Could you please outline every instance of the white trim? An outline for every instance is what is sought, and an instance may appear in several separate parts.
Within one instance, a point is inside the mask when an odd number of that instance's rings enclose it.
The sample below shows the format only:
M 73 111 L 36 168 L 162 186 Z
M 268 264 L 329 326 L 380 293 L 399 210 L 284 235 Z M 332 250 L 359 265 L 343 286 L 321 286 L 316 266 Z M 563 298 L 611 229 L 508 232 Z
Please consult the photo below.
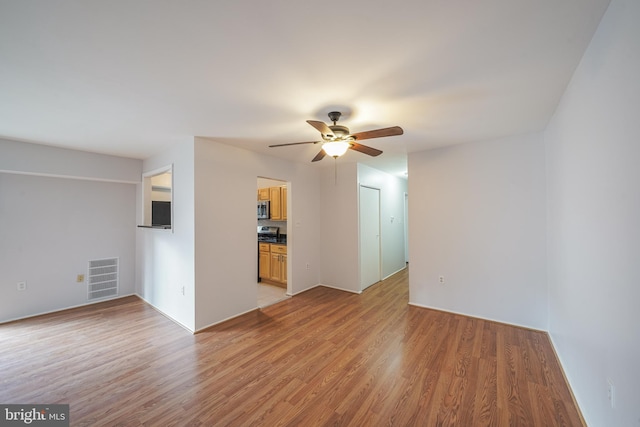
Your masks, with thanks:
M 143 171 L 142 173 L 142 177 L 148 177 L 157 175 L 165 173 L 173 170 L 173 163 L 148 171 Z
M 0 325 L 12 322 L 31 318 L 60 312 L 73 309 L 80 308 L 84 307 L 116 300 L 132 296 L 136 296 L 140 298 L 139 294 L 133 293 L 123 295 L 119 295 L 113 298 L 103 299 L 95 301 L 92 301 L 63 308 L 55 309 L 47 311 L 9 319 L 0 321 Z
M 142 181 L 135 181 L 112 179 L 105 178 L 87 177 L 71 175 L 56 174 L 50 173 L 34 172 L 30 172 L 10 170 L 0 169 L 0 173 L 14 174 L 21 175 L 34 176 L 54 178 L 69 179 L 89 181 L 106 182 L 114 183 L 131 184 L 140 184 Z
M 215 322 L 197 329 L 192 333 L 196 334 L 199 332 L 225 322 L 241 316 L 251 312 L 259 310 L 261 308 L 256 306 L 256 308 L 253 308 L 243 312 L 236 314 L 226 318 Z
M 386 276 L 381 279 L 381 281 L 385 280 L 394 275 L 406 269 L 407 269 L 406 263 L 405 262 L 405 266 Z
M 358 201 L 357 205 L 358 215 L 358 276 L 360 293 L 370 286 L 384 279 L 382 277 L 382 273 L 384 261 L 384 256 L 382 232 L 382 221 L 381 214 L 382 210 L 381 206 L 383 193 L 381 188 L 376 187 L 359 183 L 358 192 Z M 378 273 L 377 275 L 378 281 L 367 285 L 363 287 L 363 275 L 362 270 L 363 266 L 362 253 L 362 222 L 361 197 L 363 188 L 371 190 L 377 191 L 377 199 L 378 203 L 377 212 L 378 228 L 377 232 L 378 240 L 378 258 L 377 262 L 378 266 Z
M 565 381 L 568 386 L 570 394 L 571 394 L 574 404 L 578 410 L 580 417 L 582 421 L 585 426 L 587 425 L 582 411 L 578 402 L 578 397 L 574 391 L 574 387 L 569 378 L 563 364 L 562 359 L 552 336 L 551 332 L 547 332 L 547 335 L 551 344 L 552 349 L 554 353 Z
M 137 296 L 143 301 L 156 311 L 177 325 L 188 331 L 188 332 L 192 334 L 196 333 L 193 330 L 169 315 L 148 301 L 148 300 L 137 294 L 134 294 Z
M 287 289 L 286 295 L 290 297 L 297 295 L 298 295 L 305 292 L 320 286 L 322 286 L 321 284 L 317 284 L 307 288 L 306 288 L 295 293 L 290 293 Z
M 347 292 L 357 294 L 362 294 L 362 290 L 355 291 L 353 290 L 341 288 L 336 286 L 332 286 L 324 284 L 319 284 L 314 287 L 316 287 L 321 286 L 329 288 Z
M 409 302 L 408 304 L 415 307 L 429 309 L 437 311 L 449 313 L 484 320 L 498 323 L 508 325 L 535 331 L 543 332 L 548 334 L 547 330 L 535 328 L 535 327 L 509 322 L 503 320 L 499 320 L 481 316 L 468 314 L 463 312 L 459 312 L 420 304 Z

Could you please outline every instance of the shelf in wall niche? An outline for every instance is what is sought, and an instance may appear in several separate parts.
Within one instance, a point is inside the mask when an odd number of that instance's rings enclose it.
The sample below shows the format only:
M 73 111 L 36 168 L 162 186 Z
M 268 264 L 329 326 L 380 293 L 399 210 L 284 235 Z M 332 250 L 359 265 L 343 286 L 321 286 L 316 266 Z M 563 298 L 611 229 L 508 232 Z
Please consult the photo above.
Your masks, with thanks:
M 171 187 L 161 186 L 152 186 L 152 191 L 165 192 L 169 193 L 173 190 L 172 189 Z
M 161 226 L 153 225 L 137 225 L 138 228 L 160 229 L 166 230 L 170 230 L 172 227 L 169 225 L 159 225 Z

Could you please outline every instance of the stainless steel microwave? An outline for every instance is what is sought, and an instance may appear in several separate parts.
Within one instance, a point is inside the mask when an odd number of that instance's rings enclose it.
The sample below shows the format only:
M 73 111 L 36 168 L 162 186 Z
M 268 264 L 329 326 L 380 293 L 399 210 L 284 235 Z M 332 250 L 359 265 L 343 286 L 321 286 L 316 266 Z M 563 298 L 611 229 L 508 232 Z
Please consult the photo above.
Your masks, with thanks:
M 270 217 L 270 202 L 268 201 L 258 201 L 257 204 L 257 218 L 260 219 L 269 219 Z

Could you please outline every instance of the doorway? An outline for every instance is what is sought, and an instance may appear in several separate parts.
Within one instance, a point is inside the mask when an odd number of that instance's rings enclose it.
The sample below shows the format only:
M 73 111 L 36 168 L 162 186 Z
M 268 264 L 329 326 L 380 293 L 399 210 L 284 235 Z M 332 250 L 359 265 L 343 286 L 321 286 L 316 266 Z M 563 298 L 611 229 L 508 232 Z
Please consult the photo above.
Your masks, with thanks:
M 258 237 L 257 248 L 257 307 L 263 308 L 289 298 L 288 250 L 290 241 L 289 237 L 289 183 L 281 180 L 262 177 L 257 177 L 257 200 L 259 205 L 266 206 L 266 215 L 258 213 L 257 221 Z
M 381 280 L 381 262 L 380 239 L 380 189 L 363 186 L 361 184 L 359 194 L 359 220 L 360 242 L 360 289 L 363 290 Z

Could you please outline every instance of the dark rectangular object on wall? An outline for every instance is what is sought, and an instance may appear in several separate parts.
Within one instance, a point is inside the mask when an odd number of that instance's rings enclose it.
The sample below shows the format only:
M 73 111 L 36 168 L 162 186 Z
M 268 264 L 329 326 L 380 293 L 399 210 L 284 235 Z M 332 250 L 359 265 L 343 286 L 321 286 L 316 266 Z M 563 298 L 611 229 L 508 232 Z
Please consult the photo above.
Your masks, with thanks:
M 152 226 L 171 226 L 171 202 L 167 201 L 152 201 Z

